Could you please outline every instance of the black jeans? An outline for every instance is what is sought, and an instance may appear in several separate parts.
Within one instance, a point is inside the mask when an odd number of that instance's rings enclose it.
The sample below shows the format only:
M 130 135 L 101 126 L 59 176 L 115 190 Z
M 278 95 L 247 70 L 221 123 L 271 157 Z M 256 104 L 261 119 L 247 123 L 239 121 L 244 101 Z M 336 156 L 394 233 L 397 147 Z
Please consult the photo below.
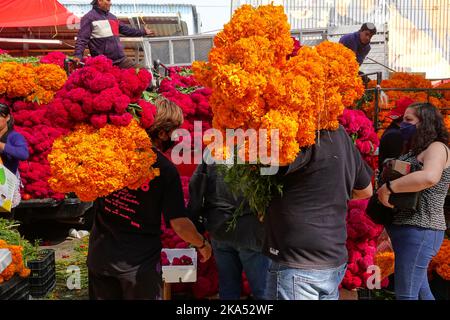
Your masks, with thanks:
M 149 269 L 147 264 L 145 268 L 139 268 L 138 271 L 134 271 L 122 274 L 110 275 L 97 273 L 93 270 L 89 270 L 89 296 L 91 300 L 160 300 L 162 289 L 161 266 L 159 262 Z

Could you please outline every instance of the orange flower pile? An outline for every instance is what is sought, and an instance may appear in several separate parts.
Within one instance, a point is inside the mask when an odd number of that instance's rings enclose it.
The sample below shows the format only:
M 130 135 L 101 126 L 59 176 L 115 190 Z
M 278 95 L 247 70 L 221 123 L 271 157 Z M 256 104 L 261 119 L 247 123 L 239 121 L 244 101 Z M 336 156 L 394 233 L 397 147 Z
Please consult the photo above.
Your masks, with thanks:
M 427 92 L 414 92 L 392 91 L 384 91 L 388 99 L 388 103 L 380 106 L 379 119 L 381 128 L 386 129 L 392 121 L 388 116 L 390 110 L 394 108 L 396 101 L 404 97 L 408 97 L 417 102 L 426 102 L 428 101 L 440 109 L 443 114 L 447 114 L 447 111 L 442 108 L 450 107 L 450 92 L 441 91 L 444 97 L 440 99 L 434 96 L 428 97 Z M 381 88 L 432 88 L 432 82 L 419 75 L 397 72 L 399 73 L 394 73 L 390 79 L 383 80 L 381 83 Z M 369 118 L 374 118 L 374 101 L 372 101 L 362 106 Z M 371 81 L 368 86 L 370 88 L 374 88 L 376 85 L 376 81 Z M 438 87 L 444 88 L 450 85 L 444 84 Z
M 431 271 L 435 270 L 438 275 L 442 278 L 446 280 L 450 280 L 450 240 L 448 239 L 444 239 L 443 243 L 438 253 L 432 260 L 429 266 L 429 271 Z
M 447 107 L 450 107 L 450 90 L 446 90 L 448 91 L 441 91 L 442 94 L 446 104 L 447 104 Z M 443 83 L 437 86 L 436 88 L 440 88 L 445 89 L 443 88 L 450 89 L 450 82 L 446 82 L 448 83 Z
M 27 64 L 22 64 L 15 62 L 2 62 L 0 65 L 0 96 L 4 95 L 9 98 L 23 98 L 28 101 L 38 102 L 42 104 L 47 104 L 52 100 L 55 94 L 64 84 L 67 79 L 67 76 L 64 70 L 58 66 L 53 64 L 41 64 L 37 65 Z
M 338 126 L 338 118 L 346 107 L 350 105 L 363 94 L 363 85 L 358 73 L 358 67 L 352 51 L 337 43 L 325 42 L 314 48 L 302 46 L 297 56 L 287 59 L 294 47 L 286 15 L 282 6 L 267 5 L 254 8 L 249 5 L 245 5 L 236 10 L 231 20 L 214 39 L 215 46 L 209 54 L 209 62 L 194 62 L 193 67 L 194 75 L 199 82 L 213 90 L 210 103 L 214 115 L 213 127 L 222 131 L 229 129 L 279 129 L 280 137 L 278 144 L 281 164 L 287 164 L 293 161 L 301 148 L 314 144 L 317 130 L 324 129 L 335 130 Z
M 30 275 L 31 270 L 26 268 L 24 264 L 22 253 L 24 247 L 18 246 L 8 245 L 5 241 L 0 239 L 0 249 L 7 249 L 11 251 L 12 257 L 12 261 L 8 267 L 0 274 L 0 283 L 7 281 L 12 278 L 16 274 L 20 275 L 19 276 L 24 278 Z
M 48 157 L 51 168 L 52 177 L 48 180 L 52 189 L 60 193 L 75 192 L 82 201 L 92 201 L 99 197 L 105 196 L 117 190 L 127 187 L 131 189 L 136 189 L 159 175 L 159 170 L 151 167 L 156 160 L 156 155 L 153 151 L 151 141 L 146 133 L 134 119 L 127 127 L 108 125 L 98 130 L 86 124 L 79 125 L 75 130 L 68 135 L 59 138 L 54 142 L 52 151 Z
M 380 268 L 381 272 L 381 278 L 382 280 L 394 273 L 395 263 L 395 256 L 393 252 L 389 252 L 385 251 L 387 252 L 377 252 L 376 256 L 375 257 L 375 265 L 376 265 Z
M 445 115 L 444 117 L 443 115 L 444 121 L 444 123 L 446 127 L 448 132 L 450 132 L 450 115 Z

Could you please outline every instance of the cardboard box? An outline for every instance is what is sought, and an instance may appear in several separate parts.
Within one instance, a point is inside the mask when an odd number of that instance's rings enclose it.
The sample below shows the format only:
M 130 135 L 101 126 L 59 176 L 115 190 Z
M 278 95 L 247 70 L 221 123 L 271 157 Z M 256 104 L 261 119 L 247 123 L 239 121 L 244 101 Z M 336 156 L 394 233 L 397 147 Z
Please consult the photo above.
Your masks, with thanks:
M 1 273 L 11 264 L 12 260 L 12 258 L 10 250 L 6 249 L 0 249 L 0 273 Z
M 177 256 L 179 258 L 184 255 L 188 256 L 192 259 L 193 265 L 176 265 L 162 266 L 162 278 L 165 283 L 174 283 L 197 282 L 197 254 L 196 250 L 192 248 L 193 249 L 162 249 L 167 255 L 168 260 L 172 263 L 173 259 Z
M 409 162 L 405 161 L 398 160 L 394 160 L 392 166 L 392 170 L 393 170 L 401 174 L 402 175 L 406 175 L 410 173 L 411 171 L 411 165 Z
M 19 182 L 15 174 L 14 174 L 2 164 L 0 164 L 0 212 L 11 212 L 12 206 L 12 201 L 15 190 Z

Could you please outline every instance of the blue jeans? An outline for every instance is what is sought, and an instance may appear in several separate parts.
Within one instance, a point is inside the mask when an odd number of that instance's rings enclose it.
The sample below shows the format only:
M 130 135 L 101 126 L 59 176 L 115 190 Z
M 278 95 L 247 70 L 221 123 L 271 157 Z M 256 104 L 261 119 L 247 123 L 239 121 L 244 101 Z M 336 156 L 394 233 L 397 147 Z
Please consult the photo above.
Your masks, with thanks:
M 344 264 L 336 268 L 320 270 L 316 269 L 303 269 L 293 268 L 271 261 L 269 268 L 269 274 L 266 292 L 266 297 L 271 300 L 339 300 L 339 286 L 346 272 L 347 264 Z
M 395 255 L 395 271 L 394 278 L 396 299 L 401 300 L 434 300 L 434 297 L 430 289 L 428 279 L 427 272 L 430 261 L 438 252 L 442 244 L 444 237 L 444 231 L 440 231 L 411 226 L 401 225 L 388 225 L 386 229 L 390 237 Z
M 241 296 L 242 275 L 242 271 L 245 271 L 252 293 L 253 297 L 260 300 L 264 299 L 264 295 L 269 259 L 260 252 L 252 249 L 239 247 L 235 246 L 230 243 L 223 241 L 212 240 L 212 245 L 217 266 L 219 278 L 219 297 L 223 300 L 239 300 Z

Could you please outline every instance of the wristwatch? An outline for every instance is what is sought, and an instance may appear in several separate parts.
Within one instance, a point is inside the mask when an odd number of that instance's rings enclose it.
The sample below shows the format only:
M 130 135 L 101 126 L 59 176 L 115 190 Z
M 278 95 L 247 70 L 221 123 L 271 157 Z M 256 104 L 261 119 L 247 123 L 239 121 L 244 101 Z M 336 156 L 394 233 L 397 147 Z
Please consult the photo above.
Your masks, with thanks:
M 396 193 L 392 190 L 391 185 L 391 181 L 388 180 L 386 183 L 387 189 L 392 193 L 390 194 L 394 194 Z
M 203 240 L 202 245 L 199 247 L 193 246 L 198 249 L 202 249 L 206 246 L 207 240 L 206 238 L 202 236 Z

